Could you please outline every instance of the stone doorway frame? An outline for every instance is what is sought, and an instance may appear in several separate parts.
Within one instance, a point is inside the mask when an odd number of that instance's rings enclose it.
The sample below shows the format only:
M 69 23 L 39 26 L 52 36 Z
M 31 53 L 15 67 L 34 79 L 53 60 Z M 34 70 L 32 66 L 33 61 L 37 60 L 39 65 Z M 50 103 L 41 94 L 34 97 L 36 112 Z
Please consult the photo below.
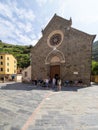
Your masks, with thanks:
M 57 50 L 56 48 L 52 50 L 46 57 L 45 62 L 47 70 L 47 75 L 50 76 L 50 70 L 51 72 L 50 68 L 51 66 L 55 66 L 58 65 L 60 69 L 59 72 L 60 70 L 59 74 L 60 73 L 59 77 L 60 75 L 61 77 L 61 65 L 65 63 L 65 58 L 63 53 L 59 50 Z
M 47 55 L 45 60 L 45 64 L 57 64 L 60 63 L 58 64 L 62 63 L 65 63 L 65 58 L 63 53 L 59 50 L 57 50 L 56 48 L 54 49 Z M 51 59 L 54 57 L 58 57 L 59 59 L 59 61 L 53 62 L 51 62 Z M 58 62 L 59 63 L 57 63 L 57 62 Z

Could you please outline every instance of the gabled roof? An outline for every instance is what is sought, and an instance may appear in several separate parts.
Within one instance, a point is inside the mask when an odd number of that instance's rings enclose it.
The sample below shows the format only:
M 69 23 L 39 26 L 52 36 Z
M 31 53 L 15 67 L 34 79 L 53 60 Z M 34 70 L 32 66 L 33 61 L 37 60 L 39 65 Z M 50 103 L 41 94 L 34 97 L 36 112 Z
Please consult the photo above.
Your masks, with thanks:
M 82 36 L 87 38 L 87 35 L 92 41 L 93 43 L 94 38 L 95 40 L 96 35 L 91 35 L 85 32 L 79 30 L 72 27 L 71 28 L 72 23 L 72 19 L 71 18 L 68 20 L 59 16 L 56 14 L 54 14 L 54 15 L 46 26 L 42 31 L 42 33 L 43 35 L 47 33 L 50 28 L 54 29 L 53 28 L 55 27 L 55 23 L 56 25 L 60 24 L 60 26 L 63 26 L 66 30 L 68 26 L 69 28 L 70 26 L 70 30 L 68 30 L 74 33 L 74 34 L 78 34 Z M 42 36 L 34 47 L 39 45 L 40 41 L 41 41 L 43 36 Z
M 42 31 L 42 33 L 46 32 L 46 31 L 51 24 L 58 21 L 61 23 L 62 22 L 64 22 L 66 26 L 71 26 L 72 24 L 72 19 L 70 17 L 70 20 L 67 20 L 61 17 L 56 14 L 54 14 L 54 15 L 47 25 L 46 26 Z

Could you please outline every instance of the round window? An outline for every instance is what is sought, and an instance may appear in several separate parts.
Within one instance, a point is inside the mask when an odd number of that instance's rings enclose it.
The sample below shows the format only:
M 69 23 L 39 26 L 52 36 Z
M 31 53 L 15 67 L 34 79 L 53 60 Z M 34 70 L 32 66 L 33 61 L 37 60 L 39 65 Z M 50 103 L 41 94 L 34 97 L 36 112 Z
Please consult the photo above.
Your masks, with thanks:
M 49 41 L 52 46 L 54 46 L 58 45 L 61 41 L 61 34 L 57 33 L 58 34 L 53 34 L 55 35 L 51 36 L 50 41 Z
M 59 30 L 55 30 L 57 31 L 54 31 L 51 33 L 50 34 L 48 37 L 48 38 L 47 42 L 50 47 L 58 47 L 61 43 L 63 39 L 63 33 Z

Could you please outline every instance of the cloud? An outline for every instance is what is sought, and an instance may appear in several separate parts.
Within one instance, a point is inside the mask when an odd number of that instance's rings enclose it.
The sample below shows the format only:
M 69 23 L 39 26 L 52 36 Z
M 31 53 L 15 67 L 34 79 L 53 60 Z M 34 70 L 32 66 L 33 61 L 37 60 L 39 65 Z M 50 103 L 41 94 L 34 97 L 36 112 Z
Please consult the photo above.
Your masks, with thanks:
M 12 4 L 10 1 L 7 3 L 0 3 L 0 38 L 2 41 L 6 41 L 7 43 L 11 43 L 13 40 L 13 43 L 27 44 L 31 44 L 33 39 L 34 41 L 36 37 L 34 33 L 33 21 L 35 20 L 35 16 L 33 10 L 24 8 L 23 7 L 19 7 L 17 2 L 15 0 Z
M 12 18 L 12 14 L 10 6 L 9 6 L 6 4 L 0 3 L 0 14 L 4 16 L 5 18 L 5 16 L 9 18 Z
M 58 9 L 57 11 L 60 15 L 64 17 L 69 17 L 67 18 L 71 17 L 75 19 L 77 21 L 85 23 L 85 22 L 90 23 L 94 23 L 92 22 L 98 21 L 98 13 L 97 15 L 98 9 L 97 4 L 98 6 L 98 1 L 96 0 L 89 0 L 91 1 L 87 0 L 86 1 L 84 0 L 81 1 L 77 0 L 65 0 L 67 1 L 63 0 L 58 0 L 57 5 Z M 58 6 L 61 4 L 63 6 Z
M 36 0 L 39 6 L 41 6 L 47 2 L 47 0 Z
M 35 16 L 32 10 L 29 9 L 17 8 L 14 10 L 18 18 L 21 20 L 25 19 L 25 21 L 29 21 L 28 20 L 32 22 L 34 20 Z
M 55 0 L 36 0 L 37 4 L 40 6 L 42 6 L 48 3 L 51 3 Z
M 73 23 L 72 26 L 80 30 L 82 30 L 89 33 L 89 32 L 92 33 L 97 34 L 98 32 L 96 28 L 97 28 L 98 18 L 97 14 L 98 10 L 97 6 L 98 4 L 97 0 L 90 0 L 92 1 L 86 0 L 87 1 L 83 0 L 82 1 L 76 0 L 36 0 L 32 2 L 33 1 L 29 0 L 24 3 L 24 0 L 7 0 L 3 1 L 4 0 L 0 1 L 0 40 L 5 41 L 8 43 L 22 44 L 26 45 L 27 44 L 35 44 L 41 36 L 41 31 L 42 27 L 44 29 L 52 17 L 53 17 L 54 13 L 56 13 L 62 17 L 63 17 L 66 19 L 70 19 L 71 16 L 72 18 Z

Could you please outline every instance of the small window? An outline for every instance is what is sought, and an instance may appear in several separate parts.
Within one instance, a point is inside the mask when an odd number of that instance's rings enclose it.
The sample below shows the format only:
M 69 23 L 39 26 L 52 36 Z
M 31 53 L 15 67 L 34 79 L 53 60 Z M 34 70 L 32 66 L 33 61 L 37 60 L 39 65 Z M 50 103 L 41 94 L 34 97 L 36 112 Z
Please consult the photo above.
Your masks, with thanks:
M 3 68 L 0 69 L 2 72 L 3 70 Z
M 27 72 L 25 72 L 25 77 L 27 77 Z
M 7 66 L 9 66 L 9 63 L 7 63 Z
M 7 60 L 9 60 L 9 57 L 7 57 Z
M 9 72 L 9 68 L 8 67 L 7 72 Z
M 3 58 L 3 56 L 0 57 L 2 60 Z
M 1 62 L 1 65 L 3 65 L 3 62 Z

